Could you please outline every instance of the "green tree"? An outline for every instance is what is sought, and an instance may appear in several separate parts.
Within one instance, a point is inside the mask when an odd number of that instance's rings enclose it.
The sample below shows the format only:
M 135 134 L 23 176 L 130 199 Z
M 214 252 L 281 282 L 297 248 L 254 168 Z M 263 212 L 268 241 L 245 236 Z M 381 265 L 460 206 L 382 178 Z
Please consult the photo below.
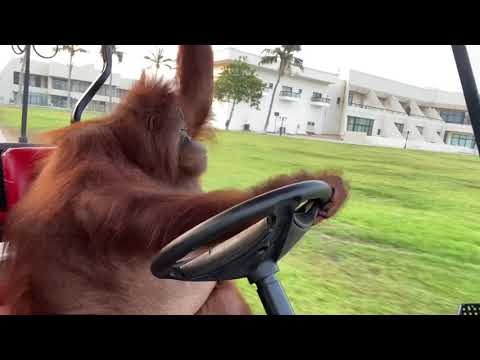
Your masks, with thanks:
M 167 67 L 172 70 L 172 66 L 169 64 L 175 62 L 174 60 L 169 58 L 165 58 L 164 54 L 164 50 L 160 48 L 156 48 L 156 50 L 148 55 L 143 57 L 147 60 L 153 64 L 149 67 L 150 69 L 153 65 L 155 68 L 155 78 L 157 78 L 158 72 L 159 69 L 162 65 Z
M 71 92 L 72 88 L 71 83 L 71 78 L 73 67 L 73 59 L 77 53 L 85 53 L 88 51 L 78 46 L 80 45 L 63 45 L 60 47 L 60 51 L 64 51 L 68 53 L 69 55 L 68 76 L 67 91 L 68 89 L 68 100 L 69 108 L 71 109 L 73 105 L 72 104 Z
M 263 55 L 258 65 L 275 64 L 279 62 L 277 74 L 277 80 L 274 87 L 270 103 L 266 121 L 264 127 L 264 131 L 266 132 L 269 124 L 272 107 L 280 79 L 287 74 L 292 74 L 292 67 L 296 67 L 303 71 L 303 59 L 294 56 L 296 52 L 301 52 L 301 45 L 280 45 L 282 46 L 272 49 L 264 49 L 262 53 Z
M 223 69 L 215 83 L 215 98 L 220 101 L 225 102 L 231 102 L 232 105 L 228 119 L 225 124 L 225 127 L 228 131 L 233 114 L 236 105 L 242 102 L 249 103 L 251 107 L 255 107 L 259 111 L 259 104 L 263 94 L 264 83 L 256 76 L 255 71 L 246 61 L 246 57 L 241 57 L 229 64 Z

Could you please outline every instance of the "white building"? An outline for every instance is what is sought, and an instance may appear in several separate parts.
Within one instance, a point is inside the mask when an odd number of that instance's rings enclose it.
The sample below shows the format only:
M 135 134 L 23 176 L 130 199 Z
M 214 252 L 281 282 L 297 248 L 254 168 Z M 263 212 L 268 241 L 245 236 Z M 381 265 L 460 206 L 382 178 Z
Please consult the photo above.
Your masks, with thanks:
M 288 133 L 315 136 L 334 139 L 350 143 L 394 147 L 404 147 L 406 142 L 408 148 L 450 152 L 476 153 L 475 142 L 463 94 L 419 87 L 351 70 L 348 79 L 340 79 L 339 75 L 307 68 L 281 79 L 273 105 L 270 123 L 267 132 L 278 132 L 283 120 Z M 277 65 L 259 66 L 260 57 L 231 48 L 215 53 L 215 73 L 217 77 L 225 65 L 241 56 L 256 69 L 257 76 L 268 84 L 261 102 L 259 111 L 252 108 L 247 104 L 240 104 L 236 106 L 230 126 L 230 130 L 242 130 L 246 124 L 253 131 L 263 131 L 275 81 Z M 232 104 L 216 102 L 214 106 L 215 119 L 214 125 L 223 130 Z
M 474 153 L 475 141 L 463 94 L 418 87 L 355 71 L 350 71 L 349 78 L 346 82 L 348 97 L 346 104 L 345 117 L 339 120 L 342 122 L 340 137 L 346 142 L 364 144 L 400 147 L 404 147 L 406 142 L 408 148 L 452 152 Z
M 68 108 L 68 93 L 67 89 L 68 75 L 68 65 L 51 62 L 43 62 L 31 60 L 30 67 L 29 103 L 38 106 L 45 106 L 57 108 Z M 19 87 L 21 63 L 19 58 L 15 58 L 10 61 L 0 73 L 0 104 L 11 104 L 16 102 Z M 91 83 L 95 81 L 101 72 L 92 65 L 87 65 L 83 66 L 74 66 L 72 70 L 72 91 L 71 95 L 73 104 L 78 100 L 87 89 Z M 108 110 L 109 97 L 110 79 L 108 79 L 105 84 L 101 87 L 86 109 L 92 111 L 104 112 Z M 113 91 L 112 96 L 112 101 L 114 104 L 118 103 L 132 85 L 134 80 L 122 78 L 119 74 L 113 73 L 112 84 Z
M 335 134 L 339 132 L 338 123 L 328 120 L 338 118 L 342 109 L 342 101 L 344 97 L 344 86 L 339 80 L 337 74 L 320 71 L 305 67 L 303 72 L 295 70 L 294 74 L 281 79 L 273 106 L 270 122 L 267 131 L 278 132 L 283 122 L 287 133 L 297 134 Z M 242 56 L 246 57 L 246 62 L 254 67 L 258 77 L 267 84 L 260 106 L 260 110 L 255 109 L 244 103 L 236 105 L 230 126 L 230 130 L 241 130 L 248 124 L 251 131 L 263 131 L 274 86 L 277 76 L 276 69 L 278 65 L 259 66 L 260 56 L 244 52 L 231 48 L 227 48 L 215 53 L 215 76 L 219 75 L 224 65 Z M 215 120 L 214 124 L 219 128 L 225 129 L 225 123 L 230 113 L 231 104 L 215 101 L 214 106 Z

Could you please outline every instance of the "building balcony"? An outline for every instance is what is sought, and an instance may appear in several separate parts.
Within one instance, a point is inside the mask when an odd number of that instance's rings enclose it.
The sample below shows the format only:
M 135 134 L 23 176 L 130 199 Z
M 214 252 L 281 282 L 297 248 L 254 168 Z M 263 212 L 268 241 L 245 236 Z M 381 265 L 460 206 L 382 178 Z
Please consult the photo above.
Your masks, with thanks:
M 366 105 L 355 103 L 350 103 L 349 106 L 354 108 L 358 108 L 367 110 L 371 110 L 373 111 L 387 113 L 397 115 L 401 115 L 408 116 L 405 113 L 388 109 L 375 107 L 374 106 Z
M 445 131 L 447 131 L 463 133 L 473 134 L 473 129 L 471 125 L 454 123 L 445 123 L 444 128 Z
M 329 98 L 316 96 L 312 96 L 310 100 L 310 104 L 314 106 L 327 107 L 329 107 L 331 102 L 331 99 Z
M 293 91 L 280 91 L 279 95 L 279 99 L 281 100 L 292 101 L 299 101 L 301 94 L 292 92 Z

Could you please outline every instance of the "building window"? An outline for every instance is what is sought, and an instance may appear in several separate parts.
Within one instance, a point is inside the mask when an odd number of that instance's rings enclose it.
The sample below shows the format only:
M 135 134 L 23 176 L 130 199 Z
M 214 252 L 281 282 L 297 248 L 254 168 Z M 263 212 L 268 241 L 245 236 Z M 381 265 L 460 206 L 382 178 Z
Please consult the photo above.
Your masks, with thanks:
M 67 90 L 68 81 L 67 79 L 57 78 L 52 78 L 52 87 L 53 89 L 62 90 Z
M 110 86 L 108 85 L 102 85 L 98 91 L 96 95 L 107 96 L 111 95 L 110 94 Z M 114 94 L 113 92 L 112 95 Z
M 102 101 L 96 101 L 94 100 L 88 105 L 86 109 L 87 111 L 98 112 L 106 112 L 106 103 Z
M 52 106 L 62 108 L 66 108 L 68 104 L 68 98 L 65 96 L 61 96 L 51 95 L 51 102 Z
M 34 74 L 30 74 L 29 85 L 29 87 L 47 88 L 48 86 L 48 81 L 46 76 L 43 76 Z M 20 73 L 18 72 L 14 72 L 13 75 L 13 83 L 15 84 L 19 84 L 20 80 Z M 22 77 L 22 82 L 23 80 L 23 75 Z
M 475 141 L 474 136 L 469 134 L 453 133 L 451 136 L 450 140 L 450 144 L 456 146 L 458 146 L 470 148 L 474 149 Z
M 438 131 L 436 132 L 439 137 L 441 137 L 441 133 L 442 132 Z
M 420 134 L 423 135 L 423 133 L 424 127 L 418 126 L 416 126 L 417 129 Z
M 97 102 L 96 107 L 96 111 L 101 112 L 106 112 L 106 103 L 104 102 Z
M 285 94 L 291 94 L 293 91 L 292 87 L 284 86 L 282 86 L 282 88 L 281 92 Z
M 316 92 L 312 92 L 311 102 L 326 102 L 330 99 L 324 98 L 322 97 L 322 93 Z
M 117 88 L 117 97 L 122 98 L 128 93 L 128 90 Z
M 280 96 L 292 97 L 299 98 L 301 97 L 302 89 L 297 89 L 296 93 L 295 91 L 294 93 L 292 87 L 284 86 L 282 86 L 282 89 L 280 93 Z
M 42 94 L 30 93 L 29 96 L 29 104 L 33 105 L 46 106 L 48 105 L 48 98 L 46 94 Z
M 377 135 L 381 135 L 381 129 L 378 129 L 377 131 Z
M 351 92 L 349 92 L 348 99 L 348 105 L 352 105 L 353 103 L 353 93 Z
M 72 92 L 84 93 L 89 87 L 91 83 L 86 81 L 74 80 L 72 80 Z
M 404 124 L 400 123 L 394 123 L 400 133 L 403 134 L 404 128 Z
M 341 98 L 339 97 L 337 97 L 337 104 L 340 104 L 341 100 Z
M 41 77 L 37 75 L 30 75 L 30 79 L 29 86 L 32 87 L 41 87 Z
M 48 104 L 48 97 L 46 94 L 30 93 L 29 92 L 28 100 L 28 104 L 33 105 L 43 106 L 47 106 Z M 13 95 L 13 102 L 16 102 L 18 99 L 17 100 L 18 92 L 14 90 Z M 22 96 L 23 99 L 23 93 L 21 96 Z
M 358 117 L 348 116 L 347 130 L 350 131 L 357 132 L 361 132 L 365 133 L 369 136 L 371 136 L 373 127 L 374 121 L 373 119 L 361 118 Z
M 450 123 L 464 124 L 465 122 L 465 112 L 463 111 L 442 111 L 441 110 L 440 115 L 445 122 Z
M 316 124 L 312 121 L 308 121 L 310 122 L 307 122 L 307 125 L 310 127 L 314 127 L 315 125 Z

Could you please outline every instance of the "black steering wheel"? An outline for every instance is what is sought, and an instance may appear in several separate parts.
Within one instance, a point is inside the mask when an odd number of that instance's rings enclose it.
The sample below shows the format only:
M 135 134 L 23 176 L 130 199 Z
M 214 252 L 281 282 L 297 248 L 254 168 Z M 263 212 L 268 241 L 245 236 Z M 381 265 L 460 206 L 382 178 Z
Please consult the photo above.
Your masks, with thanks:
M 304 181 L 276 189 L 248 200 L 225 211 L 196 226 L 167 245 L 157 254 L 151 266 L 151 273 L 158 278 L 186 281 L 216 281 L 237 279 L 245 277 L 252 283 L 256 284 L 259 295 L 267 314 L 294 314 L 283 289 L 274 274 L 278 271 L 277 261 L 287 254 L 311 227 L 316 219 L 319 210 L 329 203 L 333 195 L 333 189 L 324 181 Z M 209 243 L 219 240 L 233 229 L 253 222 L 254 224 L 231 238 L 211 248 L 206 248 Z M 197 256 L 185 258 L 189 253 L 205 247 L 205 252 Z

